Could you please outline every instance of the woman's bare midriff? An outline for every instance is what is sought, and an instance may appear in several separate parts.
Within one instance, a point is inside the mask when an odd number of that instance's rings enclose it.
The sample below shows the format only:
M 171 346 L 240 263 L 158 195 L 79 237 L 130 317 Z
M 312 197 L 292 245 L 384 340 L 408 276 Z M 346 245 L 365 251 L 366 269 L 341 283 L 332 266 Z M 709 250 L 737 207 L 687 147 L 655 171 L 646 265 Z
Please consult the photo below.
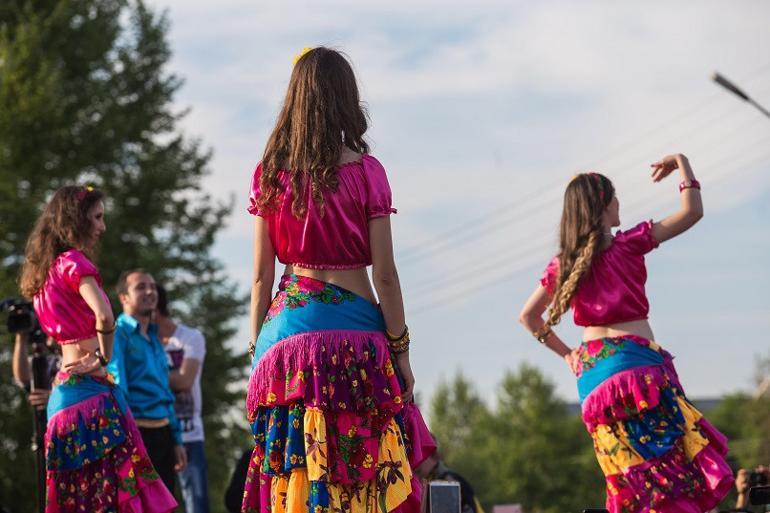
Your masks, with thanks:
M 88 354 L 92 354 L 99 346 L 98 340 L 95 336 L 91 338 L 82 340 L 75 343 L 61 345 L 62 357 L 62 370 L 68 363 L 73 363 L 82 358 Z M 95 376 L 102 376 L 106 375 L 106 370 L 103 368 L 99 368 L 98 370 L 90 373 Z
M 612 337 L 616 337 L 626 335 L 636 335 L 652 341 L 655 340 L 650 324 L 647 320 L 637 320 L 600 326 L 589 326 L 584 328 L 583 335 L 583 340 L 587 341 L 601 338 Z
M 362 297 L 373 304 L 377 303 L 369 277 L 365 267 L 354 269 L 310 269 L 288 264 L 285 268 L 284 274 L 295 274 L 315 279 L 333 284 L 350 291 Z

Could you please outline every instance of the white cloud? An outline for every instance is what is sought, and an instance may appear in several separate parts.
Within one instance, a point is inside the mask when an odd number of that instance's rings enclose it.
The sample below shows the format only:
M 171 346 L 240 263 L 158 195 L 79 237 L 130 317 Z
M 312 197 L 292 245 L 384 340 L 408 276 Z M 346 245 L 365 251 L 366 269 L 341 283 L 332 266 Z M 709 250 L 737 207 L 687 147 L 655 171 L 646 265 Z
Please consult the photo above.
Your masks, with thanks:
M 457 277 L 457 284 L 433 292 L 467 288 L 477 281 L 471 272 L 456 273 L 461 266 L 488 275 L 538 268 L 553 250 L 562 189 L 573 172 L 588 167 L 607 173 L 617 183 L 625 223 L 670 212 L 677 206 L 676 178 L 654 186 L 648 182 L 648 163 L 668 152 L 681 151 L 689 155 L 704 186 L 708 216 L 734 208 L 770 189 L 767 148 L 767 120 L 708 81 L 709 72 L 718 69 L 770 105 L 770 61 L 758 50 L 770 47 L 770 4 L 763 2 L 719 3 L 502 2 L 495 1 L 449 4 L 440 1 L 371 3 L 351 2 L 297 2 L 274 4 L 249 1 L 157 0 L 154 5 L 169 8 L 174 59 L 170 67 L 187 81 L 178 98 L 179 105 L 194 107 L 183 128 L 214 148 L 213 175 L 205 184 L 218 197 L 236 193 L 236 212 L 221 240 L 228 250 L 220 255 L 233 273 L 245 281 L 249 275 L 251 219 L 244 213 L 249 175 L 260 154 L 286 86 L 293 56 L 303 47 L 321 43 L 342 47 L 353 59 L 372 116 L 376 155 L 387 165 L 399 212 L 394 221 L 399 252 L 433 243 L 435 235 L 515 200 L 530 201 L 525 208 L 500 213 L 502 226 L 483 236 L 461 239 L 425 260 L 406 260 L 402 267 L 405 288 L 419 290 L 406 303 L 415 307 L 429 300 L 427 281 L 450 274 Z M 454 307 L 483 315 L 476 305 L 484 290 L 478 289 Z M 454 334 L 436 329 L 437 339 L 471 333 L 458 327 Z M 488 230 L 500 217 L 489 217 L 478 230 Z

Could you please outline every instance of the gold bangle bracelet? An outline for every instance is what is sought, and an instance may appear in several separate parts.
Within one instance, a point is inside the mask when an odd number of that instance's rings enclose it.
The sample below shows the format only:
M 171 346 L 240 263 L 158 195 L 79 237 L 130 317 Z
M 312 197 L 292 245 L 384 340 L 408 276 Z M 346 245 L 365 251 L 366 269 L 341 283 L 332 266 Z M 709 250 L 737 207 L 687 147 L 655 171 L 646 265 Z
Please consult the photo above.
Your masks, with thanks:
M 553 333 L 551 329 L 550 328 L 544 332 L 540 334 L 534 333 L 533 334 L 538 341 L 545 346 L 547 338 Z
M 409 349 L 410 344 L 410 340 L 408 336 L 396 341 L 389 341 L 388 344 L 389 351 L 395 354 L 399 354 L 405 352 Z
M 386 328 L 385 332 L 386 336 L 387 337 L 389 341 L 399 341 L 408 336 L 409 332 L 408 327 L 405 323 L 405 325 L 404 329 L 400 336 L 396 336 L 391 334 Z

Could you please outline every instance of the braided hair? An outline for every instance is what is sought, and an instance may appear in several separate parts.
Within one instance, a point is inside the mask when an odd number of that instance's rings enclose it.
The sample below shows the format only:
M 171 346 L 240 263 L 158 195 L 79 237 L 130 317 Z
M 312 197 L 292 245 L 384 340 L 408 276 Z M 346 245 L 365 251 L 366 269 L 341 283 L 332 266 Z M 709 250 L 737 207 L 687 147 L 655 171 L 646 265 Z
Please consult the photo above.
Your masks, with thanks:
M 549 307 L 548 319 L 540 333 L 544 333 L 559 322 L 561 317 L 569 308 L 576 291 L 584 276 L 589 272 L 594 255 L 601 246 L 603 232 L 602 217 L 605 210 L 612 200 L 615 192 L 611 181 L 603 175 L 596 173 L 582 173 L 573 178 L 565 191 L 564 204 L 560 226 L 560 239 L 559 270 L 552 302 Z

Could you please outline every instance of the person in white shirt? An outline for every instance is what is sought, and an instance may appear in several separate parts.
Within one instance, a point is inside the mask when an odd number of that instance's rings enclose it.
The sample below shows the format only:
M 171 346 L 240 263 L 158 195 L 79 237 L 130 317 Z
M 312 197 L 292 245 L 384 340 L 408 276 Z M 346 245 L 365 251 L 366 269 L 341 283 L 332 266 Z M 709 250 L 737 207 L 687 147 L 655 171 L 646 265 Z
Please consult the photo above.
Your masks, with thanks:
M 209 513 L 207 466 L 204 448 L 204 433 L 201 415 L 202 399 L 200 381 L 205 355 L 205 339 L 199 330 L 180 323 L 172 319 L 169 312 L 166 289 L 157 284 L 158 302 L 155 318 L 158 328 L 158 334 L 166 352 L 169 368 L 169 381 L 176 398 L 175 403 L 175 410 L 182 429 L 182 436 L 188 457 L 188 464 L 186 469 L 178 474 L 186 513 Z

